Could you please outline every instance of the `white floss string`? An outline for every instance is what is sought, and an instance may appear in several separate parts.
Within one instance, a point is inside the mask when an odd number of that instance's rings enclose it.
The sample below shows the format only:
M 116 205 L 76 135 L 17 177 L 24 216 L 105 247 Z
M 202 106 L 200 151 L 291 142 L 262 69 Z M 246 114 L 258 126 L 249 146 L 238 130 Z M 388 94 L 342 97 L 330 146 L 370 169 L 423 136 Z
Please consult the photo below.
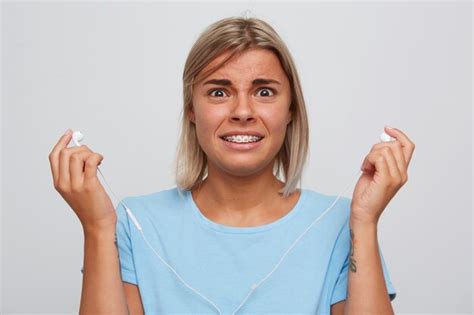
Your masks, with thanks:
M 208 302 L 216 309 L 219 314 L 223 314 L 222 313 L 218 306 L 187 283 L 182 278 L 155 250 L 149 242 L 144 234 L 140 225 L 130 209 L 124 202 L 120 200 L 108 184 L 98 165 L 97 168 L 106 185 L 113 195 L 125 208 L 127 213 L 136 227 L 139 231 L 148 246 L 153 252 L 176 276 L 184 285 Z M 340 198 L 343 193 L 347 192 L 353 185 L 349 185 L 346 189 L 341 192 L 330 206 L 313 221 L 303 233 L 299 236 L 282 256 L 279 261 L 268 275 L 263 278 L 260 282 L 252 284 L 250 291 L 240 304 L 231 314 L 234 315 L 244 304 L 255 290 L 265 281 L 266 281 L 281 264 L 291 250 L 297 243 L 314 225 L 317 222 L 333 207 Z M 82 145 L 79 143 L 83 138 L 83 134 L 76 130 L 73 135 L 72 141 L 77 146 Z M 383 133 L 380 138 L 383 142 L 394 141 L 395 139 Z M 358 171 L 356 178 L 359 178 L 363 171 Z
M 125 208 L 132 221 L 142 236 L 148 246 L 159 259 L 170 269 L 183 284 L 195 293 L 201 297 L 209 303 L 216 309 L 219 314 L 223 314 L 222 313 L 218 306 L 191 286 L 177 273 L 173 267 L 172 267 L 160 256 L 149 242 L 143 232 L 142 229 L 137 220 L 131 211 L 124 202 L 120 201 L 110 187 L 106 181 L 104 176 L 98 167 L 99 172 L 104 180 L 104 181 L 109 189 L 115 197 Z M 251 285 L 251 290 L 240 304 L 231 314 L 234 315 L 244 304 L 248 299 L 253 292 L 265 281 L 266 281 L 281 264 L 291 250 L 297 243 L 314 225 L 317 222 L 333 207 L 340 198 L 343 193 L 347 192 L 353 185 L 349 185 L 343 192 L 341 192 L 330 206 L 308 226 L 304 232 L 299 236 L 282 256 L 279 261 L 268 275 L 264 277 L 261 281 L 256 284 L 255 283 Z M 356 178 L 358 178 L 363 172 L 358 170 Z
M 317 218 L 311 223 L 308 227 L 294 242 L 288 249 L 277 264 L 269 274 L 261 280 L 258 284 L 254 284 L 251 286 L 251 290 L 247 296 L 232 314 L 236 314 L 237 310 L 241 308 L 246 301 L 255 290 L 258 287 L 265 281 L 269 278 L 272 273 L 277 269 L 286 256 L 290 251 L 303 236 L 308 231 L 310 230 L 312 226 L 322 218 L 335 204 L 340 198 L 342 194 L 343 193 L 341 192 L 330 207 L 329 207 Z M 362 171 L 358 171 L 357 175 L 357 179 L 363 172 Z M 345 192 L 352 186 L 347 186 L 349 187 L 342 192 Z

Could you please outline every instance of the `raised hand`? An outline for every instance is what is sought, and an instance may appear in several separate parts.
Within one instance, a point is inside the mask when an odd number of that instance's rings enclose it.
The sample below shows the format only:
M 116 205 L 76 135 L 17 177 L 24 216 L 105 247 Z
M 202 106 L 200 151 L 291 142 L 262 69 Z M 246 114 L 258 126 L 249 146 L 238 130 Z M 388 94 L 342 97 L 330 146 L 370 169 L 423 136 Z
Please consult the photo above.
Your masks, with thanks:
M 53 178 L 54 187 L 77 215 L 83 227 L 84 231 L 98 231 L 104 229 L 115 229 L 115 224 L 117 219 L 113 203 L 103 187 L 97 176 L 97 168 L 103 159 L 102 155 L 94 152 L 85 145 L 78 147 L 66 148 L 71 139 L 72 131 L 68 130 L 58 141 L 49 155 L 49 159 Z
M 396 128 L 390 129 L 386 127 L 385 132 L 397 141 L 383 142 L 374 145 L 364 160 L 361 169 L 363 172 L 356 185 L 353 195 L 351 209 L 351 220 L 354 220 L 366 223 L 377 223 L 385 207 L 398 191 L 408 180 L 408 176 L 407 169 L 415 149 L 415 145 L 403 132 Z

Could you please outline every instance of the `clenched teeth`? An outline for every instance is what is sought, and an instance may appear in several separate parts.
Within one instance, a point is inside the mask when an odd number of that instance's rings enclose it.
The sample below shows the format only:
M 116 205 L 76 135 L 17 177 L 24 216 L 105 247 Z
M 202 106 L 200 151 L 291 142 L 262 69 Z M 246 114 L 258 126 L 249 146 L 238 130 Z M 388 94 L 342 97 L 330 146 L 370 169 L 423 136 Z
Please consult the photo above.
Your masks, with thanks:
M 233 136 L 227 136 L 222 138 L 226 140 L 227 141 L 239 143 L 243 143 L 254 142 L 258 141 L 262 139 L 262 137 L 249 135 L 237 135 Z

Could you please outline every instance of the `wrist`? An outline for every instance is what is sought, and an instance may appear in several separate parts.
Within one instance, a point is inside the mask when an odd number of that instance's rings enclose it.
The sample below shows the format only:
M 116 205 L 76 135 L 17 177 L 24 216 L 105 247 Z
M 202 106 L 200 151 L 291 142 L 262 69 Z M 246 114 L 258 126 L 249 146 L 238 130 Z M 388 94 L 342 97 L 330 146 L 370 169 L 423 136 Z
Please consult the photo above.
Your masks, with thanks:
M 379 218 L 369 215 L 364 215 L 366 214 L 362 211 L 355 211 L 352 207 L 350 214 L 350 221 L 354 223 L 354 224 L 368 226 L 377 226 Z
M 110 238 L 115 239 L 116 230 L 115 226 L 110 225 L 112 226 L 103 227 L 83 226 L 83 230 L 85 238 L 101 239 L 105 239 Z
M 377 230 L 378 224 L 378 220 L 359 218 L 361 217 L 356 217 L 351 215 L 349 222 L 351 228 L 355 228 L 369 230 Z

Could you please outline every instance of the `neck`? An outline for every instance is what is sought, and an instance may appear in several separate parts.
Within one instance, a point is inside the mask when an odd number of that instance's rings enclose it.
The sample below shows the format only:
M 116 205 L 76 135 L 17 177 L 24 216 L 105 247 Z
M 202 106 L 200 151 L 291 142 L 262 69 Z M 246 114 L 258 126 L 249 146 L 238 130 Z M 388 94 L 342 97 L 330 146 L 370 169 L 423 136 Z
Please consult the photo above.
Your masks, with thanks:
M 271 208 L 271 206 L 280 201 L 284 197 L 278 191 L 285 185 L 273 175 L 271 167 L 257 174 L 253 174 L 248 176 L 234 176 L 218 171 L 209 165 L 208 170 L 208 176 L 195 191 L 195 198 L 208 205 L 210 209 L 219 209 L 219 214 L 228 218 L 244 219 L 254 217 Z

